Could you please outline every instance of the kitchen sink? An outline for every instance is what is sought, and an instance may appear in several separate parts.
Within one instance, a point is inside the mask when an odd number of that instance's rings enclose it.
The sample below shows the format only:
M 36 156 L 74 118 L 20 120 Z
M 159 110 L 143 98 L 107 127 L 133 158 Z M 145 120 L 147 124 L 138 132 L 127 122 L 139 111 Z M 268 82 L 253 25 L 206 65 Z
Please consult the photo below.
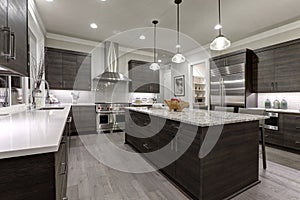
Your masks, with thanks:
M 38 110 L 62 110 L 66 107 L 43 107 L 45 108 L 41 108 Z

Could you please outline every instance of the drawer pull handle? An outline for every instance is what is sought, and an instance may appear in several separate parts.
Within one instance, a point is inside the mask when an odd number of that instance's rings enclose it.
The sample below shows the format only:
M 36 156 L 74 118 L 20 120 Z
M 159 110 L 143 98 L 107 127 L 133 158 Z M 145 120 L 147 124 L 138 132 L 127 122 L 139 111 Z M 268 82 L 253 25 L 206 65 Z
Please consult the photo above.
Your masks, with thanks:
M 178 129 L 179 129 L 179 126 L 174 124 L 171 124 L 171 128 Z
M 147 145 L 149 144 L 143 144 L 143 147 L 147 149 L 148 150 L 152 149 Z
M 295 144 L 300 144 L 300 141 L 296 141 Z
M 65 162 L 61 163 L 61 168 L 63 171 L 59 174 L 62 175 L 66 174 L 67 169 L 66 165 L 67 166 Z
M 300 127 L 296 127 L 296 129 L 300 129 Z
M 71 123 L 72 121 L 72 117 L 68 117 L 67 122 L 67 123 Z

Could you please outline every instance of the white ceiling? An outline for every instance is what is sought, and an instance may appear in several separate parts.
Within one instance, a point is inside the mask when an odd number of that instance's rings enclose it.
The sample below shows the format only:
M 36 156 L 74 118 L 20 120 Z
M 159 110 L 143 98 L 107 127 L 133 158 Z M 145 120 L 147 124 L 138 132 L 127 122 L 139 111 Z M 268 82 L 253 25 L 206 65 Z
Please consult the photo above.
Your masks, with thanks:
M 154 19 L 159 19 L 159 27 L 176 30 L 176 7 L 173 0 L 107 0 L 105 3 L 100 0 L 55 0 L 51 4 L 45 0 L 35 0 L 40 14 L 46 28 L 47 32 L 65 35 L 95 41 L 104 41 L 119 32 L 131 30 L 126 34 L 126 40 L 118 41 L 122 44 L 131 46 L 135 41 L 137 46 L 143 42 L 147 42 L 152 45 L 152 33 L 151 29 L 142 29 L 140 28 L 152 26 L 151 21 Z M 299 10 L 300 4 L 300 0 L 222 0 L 223 29 L 223 33 L 233 42 L 247 37 L 300 19 L 300 14 Z M 216 37 L 217 33 L 214 29 L 214 26 L 217 22 L 217 0 L 183 0 L 181 7 L 181 32 L 190 37 L 202 45 L 206 45 Z M 164 30 L 165 35 L 158 33 L 160 40 L 168 40 L 175 44 L 175 34 Z M 88 26 L 93 22 L 97 23 L 100 28 L 93 30 Z M 140 41 L 137 37 L 141 34 L 147 35 L 146 41 Z M 190 40 L 187 51 L 195 47 L 191 44 L 195 41 Z M 130 29 L 138 29 L 134 31 Z

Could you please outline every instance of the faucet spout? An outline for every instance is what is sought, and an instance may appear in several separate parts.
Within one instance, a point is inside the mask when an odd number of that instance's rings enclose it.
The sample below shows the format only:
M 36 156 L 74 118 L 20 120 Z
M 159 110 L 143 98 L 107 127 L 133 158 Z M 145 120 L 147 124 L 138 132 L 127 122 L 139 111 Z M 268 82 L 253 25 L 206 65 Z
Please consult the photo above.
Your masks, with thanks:
M 46 94 L 46 103 L 49 102 L 50 96 L 50 89 L 49 84 L 46 80 L 42 79 L 36 79 L 38 80 L 34 80 L 34 83 L 35 87 L 32 91 L 32 105 L 33 109 L 36 109 L 36 100 L 35 96 L 36 94 L 41 92 L 41 91 L 38 87 L 37 85 L 40 85 L 41 82 L 44 82 L 46 86 L 47 93 Z

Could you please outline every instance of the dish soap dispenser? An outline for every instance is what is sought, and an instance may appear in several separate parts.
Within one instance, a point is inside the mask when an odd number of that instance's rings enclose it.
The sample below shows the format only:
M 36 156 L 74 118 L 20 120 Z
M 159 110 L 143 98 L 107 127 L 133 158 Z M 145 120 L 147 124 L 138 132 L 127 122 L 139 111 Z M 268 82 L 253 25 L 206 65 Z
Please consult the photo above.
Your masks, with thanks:
M 281 102 L 281 109 L 287 109 L 288 107 L 287 102 L 284 97 Z
M 276 100 L 274 102 L 274 109 L 280 109 L 280 103 L 278 99 L 276 97 Z
M 270 109 L 271 107 L 271 101 L 268 99 L 266 99 L 265 103 L 265 107 L 266 109 Z

